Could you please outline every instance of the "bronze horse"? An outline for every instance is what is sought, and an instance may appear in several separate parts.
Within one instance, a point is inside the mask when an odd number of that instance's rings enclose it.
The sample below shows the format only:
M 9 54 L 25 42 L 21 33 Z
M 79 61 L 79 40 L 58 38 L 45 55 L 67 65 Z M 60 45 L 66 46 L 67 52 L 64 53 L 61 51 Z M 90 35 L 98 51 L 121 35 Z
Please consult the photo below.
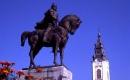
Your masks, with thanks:
M 54 62 L 52 62 L 56 65 L 57 65 L 56 60 L 58 50 L 60 53 L 60 62 L 62 66 L 63 64 L 63 59 L 64 49 L 67 42 L 69 33 L 73 35 L 80 25 L 81 21 L 80 22 L 80 18 L 75 15 L 68 15 L 64 17 L 63 17 L 61 21 L 59 23 L 58 27 L 52 28 L 51 29 L 47 35 L 46 38 L 47 36 L 47 41 L 49 42 L 45 42 L 43 39 L 45 31 L 46 30 L 41 30 L 29 32 L 27 31 L 23 32 L 21 36 L 21 46 L 24 46 L 25 41 L 28 37 L 28 42 L 30 46 L 30 50 L 29 54 L 30 58 L 30 67 L 36 67 L 34 61 L 35 56 L 36 56 L 42 47 L 52 47 L 52 50 L 54 54 Z

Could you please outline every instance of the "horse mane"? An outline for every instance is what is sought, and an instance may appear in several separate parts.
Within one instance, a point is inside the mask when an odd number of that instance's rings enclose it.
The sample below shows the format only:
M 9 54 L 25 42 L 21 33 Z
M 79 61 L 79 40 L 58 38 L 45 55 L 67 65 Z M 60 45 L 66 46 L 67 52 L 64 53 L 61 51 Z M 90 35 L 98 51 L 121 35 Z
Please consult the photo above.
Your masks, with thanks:
M 65 21 L 69 21 L 70 19 L 75 18 L 80 19 L 77 15 L 73 14 L 69 14 L 69 15 L 64 16 L 59 23 L 60 26 L 63 26 L 63 24 Z

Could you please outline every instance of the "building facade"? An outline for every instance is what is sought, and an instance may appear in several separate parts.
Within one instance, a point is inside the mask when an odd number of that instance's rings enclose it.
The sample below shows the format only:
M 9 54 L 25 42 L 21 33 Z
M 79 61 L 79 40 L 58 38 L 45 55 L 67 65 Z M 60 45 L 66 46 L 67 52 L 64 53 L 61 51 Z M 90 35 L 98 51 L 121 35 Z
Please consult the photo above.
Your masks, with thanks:
M 94 47 L 95 52 L 93 56 L 92 66 L 93 72 L 93 80 L 110 80 L 109 65 L 109 63 L 108 58 L 107 60 L 105 53 L 104 55 L 104 50 L 103 45 L 101 39 L 101 35 L 102 34 L 98 33 L 98 37 L 97 41 L 95 45 L 95 49 Z

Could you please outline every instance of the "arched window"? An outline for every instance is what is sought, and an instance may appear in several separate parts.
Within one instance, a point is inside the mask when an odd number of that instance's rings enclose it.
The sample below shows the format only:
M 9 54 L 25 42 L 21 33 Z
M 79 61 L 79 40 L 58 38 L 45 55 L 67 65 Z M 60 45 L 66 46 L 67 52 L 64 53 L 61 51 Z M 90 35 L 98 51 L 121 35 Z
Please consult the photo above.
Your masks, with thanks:
M 97 69 L 97 79 L 101 79 L 101 70 L 99 69 Z

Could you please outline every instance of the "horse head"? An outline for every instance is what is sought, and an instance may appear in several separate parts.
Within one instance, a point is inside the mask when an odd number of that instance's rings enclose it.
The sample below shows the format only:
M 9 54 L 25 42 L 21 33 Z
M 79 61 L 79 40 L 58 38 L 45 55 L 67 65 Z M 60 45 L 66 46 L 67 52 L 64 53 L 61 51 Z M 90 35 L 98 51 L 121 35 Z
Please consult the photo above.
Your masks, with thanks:
M 75 15 L 66 15 L 66 16 L 62 18 L 61 23 L 60 21 L 59 25 L 65 28 L 69 33 L 73 35 L 78 28 L 79 28 L 81 21 L 79 17 Z

